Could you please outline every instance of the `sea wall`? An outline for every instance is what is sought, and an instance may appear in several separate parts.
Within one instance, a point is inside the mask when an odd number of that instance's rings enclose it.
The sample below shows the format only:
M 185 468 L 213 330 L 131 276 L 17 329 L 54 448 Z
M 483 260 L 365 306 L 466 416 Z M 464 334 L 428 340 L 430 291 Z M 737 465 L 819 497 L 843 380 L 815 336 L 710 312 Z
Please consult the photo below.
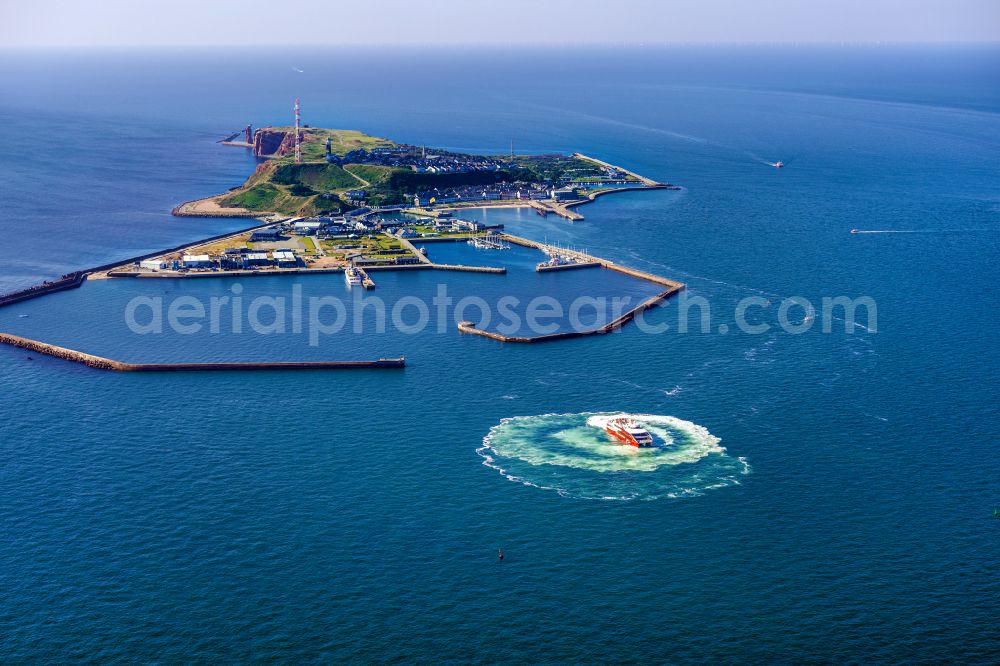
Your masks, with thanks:
M 609 333 L 619 329 L 625 324 L 631 321 L 640 313 L 661 303 L 682 289 L 684 285 L 668 289 L 644 301 L 634 308 L 616 319 L 600 327 L 583 331 L 569 331 L 533 336 L 510 336 L 495 332 L 478 329 L 473 322 L 467 321 L 460 322 L 457 327 L 460 332 L 478 335 L 503 342 L 528 343 L 548 342 L 593 335 L 600 335 Z
M 87 272 L 78 271 L 63 276 L 57 280 L 45 282 L 25 289 L 0 296 L 0 307 L 28 300 L 56 292 L 80 287 L 86 278 Z
M 405 358 L 382 358 L 371 361 L 285 362 L 211 363 L 188 363 L 142 364 L 128 363 L 102 357 L 6 333 L 0 333 L 0 343 L 93 367 L 98 369 L 125 372 L 229 371 L 262 370 L 319 370 L 342 369 L 385 369 L 405 367 Z
M 612 261 L 563 248 L 559 248 L 508 233 L 500 235 L 510 243 L 533 248 L 548 252 L 557 252 L 571 255 L 585 262 L 598 264 L 608 269 L 670 288 L 672 292 L 681 290 L 686 286 L 682 283 L 640 270 L 619 265 Z

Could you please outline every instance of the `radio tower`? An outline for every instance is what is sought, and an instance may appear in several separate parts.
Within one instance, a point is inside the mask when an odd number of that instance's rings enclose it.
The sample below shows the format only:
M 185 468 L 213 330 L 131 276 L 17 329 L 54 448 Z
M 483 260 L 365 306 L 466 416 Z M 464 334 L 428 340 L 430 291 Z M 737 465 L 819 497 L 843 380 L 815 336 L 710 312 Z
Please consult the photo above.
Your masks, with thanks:
M 300 141 L 300 110 L 299 99 L 296 97 L 294 108 L 295 119 L 294 138 L 294 148 L 295 160 L 297 163 L 301 162 Z

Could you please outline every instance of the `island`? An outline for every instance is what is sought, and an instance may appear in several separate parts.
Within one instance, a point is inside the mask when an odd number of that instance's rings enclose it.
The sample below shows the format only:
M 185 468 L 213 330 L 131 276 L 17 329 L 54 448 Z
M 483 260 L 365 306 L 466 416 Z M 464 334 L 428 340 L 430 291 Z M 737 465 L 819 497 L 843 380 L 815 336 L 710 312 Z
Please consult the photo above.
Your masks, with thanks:
M 181 204 L 172 211 L 178 216 L 335 216 L 358 210 L 411 210 L 434 218 L 442 211 L 471 206 L 529 206 L 544 214 L 552 213 L 574 220 L 583 218 L 570 209 L 605 194 L 636 189 L 677 188 L 673 185 L 654 181 L 617 166 L 577 153 L 569 155 L 480 155 L 399 143 L 353 130 L 315 128 L 271 127 L 257 129 L 249 141 L 225 144 L 249 147 L 261 162 L 244 184 L 220 195 Z
M 432 263 L 422 245 L 433 242 L 465 242 L 484 249 L 504 250 L 513 244 L 538 249 L 549 257 L 535 266 L 538 272 L 601 267 L 656 284 L 661 291 L 607 324 L 593 329 L 532 336 L 507 336 L 479 328 L 474 321 L 459 321 L 457 331 L 507 342 L 542 342 L 611 332 L 684 289 L 683 283 L 615 263 L 607 259 L 505 233 L 501 224 L 492 226 L 458 217 L 464 207 L 530 207 L 542 216 L 554 214 L 572 221 L 583 219 L 573 208 L 608 194 L 638 190 L 681 189 L 584 154 L 481 155 L 400 143 L 356 131 L 296 126 L 245 129 L 245 141 L 235 141 L 238 131 L 217 143 L 251 150 L 260 163 L 244 183 L 222 194 L 180 204 L 172 210 L 174 216 L 254 218 L 254 224 L 243 229 L 104 265 L 74 272 L 30 288 L 0 296 L 0 307 L 81 286 L 85 280 L 125 278 L 200 278 L 335 272 L 343 274 L 348 285 L 371 289 L 377 285 L 369 273 L 384 270 L 445 270 L 503 274 L 506 267 Z M 130 364 L 0 332 L 0 342 L 106 370 L 131 371 L 356 368 L 400 368 L 403 358 L 381 358 L 376 360 L 288 363 Z

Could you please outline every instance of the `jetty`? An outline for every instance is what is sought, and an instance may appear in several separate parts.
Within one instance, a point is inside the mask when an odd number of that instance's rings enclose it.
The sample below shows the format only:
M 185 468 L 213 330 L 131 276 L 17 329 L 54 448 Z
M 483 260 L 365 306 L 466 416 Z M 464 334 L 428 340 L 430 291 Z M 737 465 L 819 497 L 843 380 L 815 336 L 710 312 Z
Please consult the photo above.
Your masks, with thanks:
M 461 321 L 457 327 L 460 333 L 474 334 L 503 342 L 526 343 L 533 343 L 554 341 L 593 335 L 601 335 L 613 332 L 621 328 L 625 324 L 631 321 L 640 313 L 661 303 L 683 289 L 683 285 L 665 290 L 645 300 L 635 307 L 607 324 L 596 328 L 579 331 L 565 331 L 535 336 L 509 336 L 496 332 L 479 329 L 472 321 Z
M 584 216 L 574 211 L 570 210 L 570 206 L 585 203 L 593 199 L 585 199 L 564 204 L 552 201 L 536 200 L 532 200 L 528 205 L 535 209 L 538 213 L 544 216 L 550 213 L 552 213 L 571 221 L 576 221 L 583 220 Z
M 479 266 L 474 266 L 455 264 L 432 264 L 431 267 L 438 270 L 472 272 L 481 273 L 504 274 L 508 271 L 505 267 Z
M 361 278 L 362 282 L 362 286 L 366 289 L 372 289 L 375 287 L 375 283 L 372 279 L 363 268 L 359 268 L 355 268 L 359 274 Z
M 548 254 L 556 253 L 566 255 L 585 263 L 596 264 L 611 270 L 667 287 L 675 292 L 683 289 L 685 284 L 647 272 L 617 264 L 613 261 L 574 250 L 568 250 L 504 232 L 503 238 L 513 244 L 538 249 Z
M 526 343 L 544 342 L 611 333 L 617 330 L 646 310 L 659 305 L 685 288 L 685 284 L 633 268 L 619 265 L 612 261 L 577 251 L 565 249 L 506 233 L 501 235 L 510 243 L 541 250 L 549 254 L 558 253 L 570 257 L 579 264 L 568 264 L 556 268 L 596 267 L 599 266 L 665 287 L 662 291 L 644 301 L 612 321 L 599 327 L 580 331 L 565 331 L 535 336 L 515 336 L 479 329 L 472 321 L 463 321 L 457 324 L 458 332 L 477 335 L 503 342 Z
M 560 264 L 551 264 L 541 263 L 536 265 L 536 272 L 540 273 L 585 268 L 601 267 L 602 263 L 595 261 L 572 261 L 572 262 Z
M 412 242 L 408 239 L 400 236 L 395 239 L 400 243 L 402 247 L 410 251 L 421 263 L 430 265 L 432 263 L 424 253 L 420 252 Z
M 510 245 L 498 234 L 486 234 L 488 235 L 472 237 L 468 239 L 466 243 L 478 249 L 503 250 L 510 249 Z
M 87 278 L 87 273 L 83 271 L 77 271 L 63 276 L 57 280 L 49 281 L 24 289 L 6 294 L 0 296 L 0 307 L 28 300 L 56 292 L 80 287 Z
M 648 188 L 657 188 L 670 187 L 669 184 L 659 182 L 632 171 L 596 158 L 591 157 L 582 153 L 576 152 L 570 156 L 577 158 L 587 160 L 608 168 L 615 169 L 624 173 L 640 181 Z
M 97 369 L 121 372 L 172 372 L 197 371 L 296 370 L 371 369 L 395 369 L 405 367 L 405 357 L 381 358 L 370 361 L 326 361 L 280 362 L 206 363 L 172 363 L 140 364 L 124 362 L 78 351 L 6 333 L 0 333 L 0 343 L 73 362 L 79 363 Z

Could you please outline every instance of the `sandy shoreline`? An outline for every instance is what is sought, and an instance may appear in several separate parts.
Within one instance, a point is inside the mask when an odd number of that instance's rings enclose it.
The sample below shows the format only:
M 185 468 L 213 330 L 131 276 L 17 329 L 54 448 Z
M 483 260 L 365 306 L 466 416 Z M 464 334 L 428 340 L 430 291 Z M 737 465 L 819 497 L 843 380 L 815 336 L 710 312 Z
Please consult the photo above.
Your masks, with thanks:
M 172 209 L 172 215 L 182 217 L 243 217 L 247 218 L 264 217 L 272 213 L 259 213 L 242 208 L 224 207 L 220 205 L 219 200 L 226 194 L 221 194 L 180 204 Z

